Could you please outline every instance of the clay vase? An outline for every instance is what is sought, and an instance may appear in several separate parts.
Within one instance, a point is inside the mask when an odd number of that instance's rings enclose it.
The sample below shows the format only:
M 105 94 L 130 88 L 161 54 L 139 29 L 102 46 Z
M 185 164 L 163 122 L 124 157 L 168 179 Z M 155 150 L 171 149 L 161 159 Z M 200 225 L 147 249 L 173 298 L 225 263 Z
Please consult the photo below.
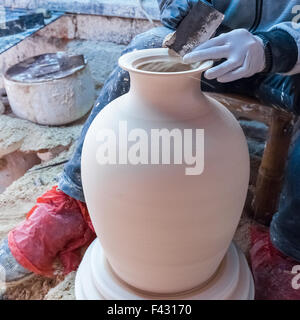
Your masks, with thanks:
M 178 65 L 174 68 L 160 68 L 165 64 L 177 64 L 177 58 L 169 56 L 167 49 L 148 49 L 129 53 L 119 59 L 119 65 L 130 73 L 130 91 L 108 105 L 95 119 L 89 129 L 84 144 L 82 156 L 82 178 L 85 197 L 95 230 L 100 241 L 109 264 L 116 275 L 123 281 L 137 289 L 158 294 L 173 294 L 187 291 L 206 284 L 216 273 L 231 243 L 242 212 L 247 192 L 249 179 L 249 155 L 245 137 L 239 124 L 232 114 L 222 105 L 200 91 L 200 74 L 211 66 L 213 62 L 205 62 L 197 66 L 182 66 Z M 143 160 L 139 164 L 125 159 L 124 155 L 136 138 L 134 129 L 142 129 L 150 138 L 152 129 L 179 130 L 183 137 L 185 129 L 204 129 L 204 150 L 199 150 L 194 138 L 192 144 L 193 150 L 204 152 L 204 167 L 197 173 L 187 174 L 187 163 L 151 163 L 151 148 L 161 156 L 167 150 L 157 149 L 149 142 L 148 164 Z M 99 155 L 105 143 L 109 146 L 116 144 L 117 161 L 113 164 L 105 162 Z M 116 139 L 103 139 L 103 132 L 115 132 Z M 124 123 L 127 127 L 128 137 L 124 134 Z M 114 159 L 112 151 L 110 159 Z

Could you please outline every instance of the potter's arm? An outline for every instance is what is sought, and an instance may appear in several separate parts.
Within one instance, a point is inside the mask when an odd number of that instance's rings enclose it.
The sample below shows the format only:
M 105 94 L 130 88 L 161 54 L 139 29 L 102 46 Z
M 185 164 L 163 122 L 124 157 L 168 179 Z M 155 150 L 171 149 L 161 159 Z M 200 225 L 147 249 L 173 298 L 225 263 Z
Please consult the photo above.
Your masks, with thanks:
M 296 29 L 294 24 L 291 22 L 283 22 L 272 27 L 269 31 L 265 32 L 260 32 L 254 33 L 268 42 L 268 47 L 267 49 L 269 57 L 270 69 L 269 71 L 273 73 L 282 73 L 290 75 L 300 73 L 300 28 Z
M 160 9 L 161 15 L 161 22 L 167 27 L 172 29 L 176 29 L 178 25 L 182 20 L 189 12 L 195 3 L 196 3 L 200 0 L 157 0 Z M 203 0 L 201 1 L 205 2 L 207 1 Z
M 276 25 L 266 32 L 255 33 L 269 43 L 268 47 L 270 47 L 269 58 L 270 67 L 268 71 L 274 73 L 296 74 L 300 72 L 300 28 L 296 29 L 292 22 L 284 22 Z M 197 3 L 199 0 L 158 0 L 158 2 L 161 14 L 161 21 L 167 28 L 176 29 L 178 25 L 189 12 L 195 3 Z M 205 2 L 209 3 L 205 0 L 200 0 Z

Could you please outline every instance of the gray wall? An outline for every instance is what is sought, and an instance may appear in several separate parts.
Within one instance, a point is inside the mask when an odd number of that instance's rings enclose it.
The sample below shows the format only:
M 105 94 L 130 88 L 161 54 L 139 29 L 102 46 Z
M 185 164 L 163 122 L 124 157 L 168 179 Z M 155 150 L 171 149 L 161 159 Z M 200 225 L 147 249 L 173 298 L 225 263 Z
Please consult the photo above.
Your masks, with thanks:
M 25 8 L 33 9 L 40 8 L 44 8 L 53 10 L 64 11 L 73 13 L 92 14 L 110 16 L 115 16 L 129 18 L 145 19 L 145 17 L 140 7 L 138 0 L 2 0 L 1 4 L 8 7 Z M 145 9 L 150 16 L 155 20 L 159 20 L 159 9 L 156 0 L 143 0 L 142 2 Z

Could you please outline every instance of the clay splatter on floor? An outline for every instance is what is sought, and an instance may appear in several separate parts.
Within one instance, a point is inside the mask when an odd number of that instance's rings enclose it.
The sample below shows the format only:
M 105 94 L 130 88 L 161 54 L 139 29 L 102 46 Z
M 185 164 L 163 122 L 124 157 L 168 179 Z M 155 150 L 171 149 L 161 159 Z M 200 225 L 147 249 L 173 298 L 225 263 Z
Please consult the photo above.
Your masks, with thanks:
M 42 277 L 36 276 L 31 279 L 17 286 L 6 290 L 6 292 L 3 298 L 7 300 L 43 300 L 50 289 L 54 287 L 61 282 L 64 278 L 47 279 Z

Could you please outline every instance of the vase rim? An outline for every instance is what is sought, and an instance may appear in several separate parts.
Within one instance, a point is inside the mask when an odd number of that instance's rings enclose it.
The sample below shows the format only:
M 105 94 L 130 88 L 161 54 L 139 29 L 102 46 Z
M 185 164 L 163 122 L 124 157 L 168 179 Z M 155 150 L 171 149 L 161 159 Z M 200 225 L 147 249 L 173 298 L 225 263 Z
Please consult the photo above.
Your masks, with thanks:
M 195 67 L 189 70 L 181 71 L 162 72 L 156 71 L 150 71 L 137 68 L 144 64 L 152 62 L 168 62 L 172 61 L 182 63 L 181 57 L 173 56 L 169 55 L 169 50 L 166 48 L 153 48 L 155 49 L 150 49 L 136 50 L 125 54 L 119 58 L 119 66 L 123 69 L 131 73 L 136 73 L 148 75 L 172 76 L 177 75 L 189 75 L 202 73 L 214 65 L 212 60 L 204 61 L 200 63 Z

